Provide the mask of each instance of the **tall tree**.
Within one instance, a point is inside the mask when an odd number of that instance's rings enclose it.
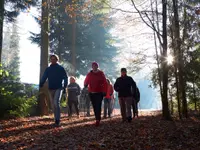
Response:
[[[40,64],[40,80],[45,70],[48,66],[49,46],[49,16],[48,12],[49,6],[48,0],[42,0],[42,12],[41,29],[41,47]],[[47,85],[43,86],[45,87],[39,89],[39,103],[38,103],[40,111],[40,115],[44,115],[48,114],[48,108],[49,106]]]
[[[15,79],[13,80],[18,81],[19,81],[20,75],[19,66],[20,68],[19,48],[19,45],[20,37],[18,33],[18,30],[17,21],[16,21],[12,23],[12,27],[7,27],[3,41],[3,46],[2,59],[2,63],[4,66]]]
[[[183,50],[181,48],[180,30],[180,26],[178,10],[178,2],[177,0],[173,0],[173,4],[174,18],[174,30],[175,36],[174,34],[175,40],[174,38],[175,42],[175,48],[177,52],[175,54],[177,55],[175,55],[178,59],[177,58],[178,62],[178,69],[179,85],[181,94],[179,95],[181,95],[182,103],[182,111],[184,112],[182,112],[185,117],[188,117],[187,108],[186,92],[185,89],[186,84],[185,82],[183,69],[184,65],[183,56]]]
[[[79,1],[74,4],[66,0],[61,1],[55,1],[54,6],[49,9],[51,9],[50,14],[50,33],[49,31],[50,52],[56,53],[60,55],[61,60],[64,64],[68,64],[66,68],[69,74],[73,74],[73,65],[71,65],[76,63],[76,75],[85,74],[87,73],[91,66],[87,64],[93,61],[99,62],[103,69],[104,67],[106,72],[109,76],[115,74],[115,64],[111,59],[117,54],[117,48],[111,43],[115,42],[115,38],[112,37],[109,31],[112,27],[112,23],[111,19],[106,21],[108,14],[105,13],[95,12],[95,8],[97,4],[93,5],[89,5],[89,3]],[[32,40],[38,43],[40,36],[34,34]],[[75,32],[72,32],[73,22],[75,22]],[[75,54],[73,48],[75,45]],[[73,15],[75,15],[75,21]],[[75,35],[72,34],[75,33]]]
[[[13,22],[14,20],[19,14],[21,10],[29,9],[32,6],[36,6],[38,1],[40,0],[16,0],[18,1],[14,0],[1,0],[0,3],[0,64],[1,62],[2,52],[2,48],[3,32],[3,25],[4,21]],[[9,9],[5,9],[5,5],[9,5]]]
[[[163,31],[162,34],[162,41],[163,39],[162,49],[163,49],[161,58],[162,72],[163,89],[162,97],[163,117],[168,120],[172,119],[171,118],[169,110],[168,99],[168,67],[166,59],[167,57],[168,44],[167,41],[167,0],[162,0],[162,31]]]
[[[159,13],[157,8],[158,8],[157,4],[158,4],[156,0],[156,9],[154,12],[153,10],[149,11],[140,11],[133,0],[131,0],[132,3],[134,7],[139,14],[139,15],[143,22],[155,32],[157,36],[157,38],[161,47],[160,52],[160,56],[159,63],[161,64],[160,69],[158,67],[159,78],[157,78],[161,80],[161,83],[158,85],[161,85],[161,94],[162,106],[162,110],[163,118],[167,120],[171,120],[171,117],[169,109],[168,98],[168,67],[166,59],[167,59],[168,46],[167,31],[167,0],[162,0],[161,2],[162,8],[161,6],[162,12],[162,13]],[[162,29],[160,32],[160,24],[159,22],[160,14],[162,15]],[[152,21],[151,16],[150,18],[148,12],[155,14],[155,20]],[[157,51],[156,54],[158,54]]]
[[[3,32],[3,28],[4,14],[4,6],[5,0],[1,0],[0,3],[0,64],[1,62],[2,50],[3,38],[3,34],[2,36]]]

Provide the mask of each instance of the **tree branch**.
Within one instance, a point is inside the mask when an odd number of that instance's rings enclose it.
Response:
[[[160,36],[162,36],[157,30],[155,26],[151,20],[146,12],[144,13],[150,22],[150,24],[145,20],[144,19],[141,12],[136,6],[133,0],[131,0],[132,3],[134,7],[138,13],[143,22],[154,31],[155,31],[158,37],[160,43],[162,46],[162,42]],[[155,11],[150,11],[153,12]]]

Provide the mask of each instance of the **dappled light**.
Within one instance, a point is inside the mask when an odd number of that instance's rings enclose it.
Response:
[[[80,119],[72,118],[72,120],[68,120],[64,114],[62,116],[62,126],[59,128],[54,128],[52,125],[52,116],[41,117],[37,117],[5,121],[1,121],[3,130],[0,131],[1,135],[1,141],[0,148],[9,149],[32,149],[36,148],[38,149],[43,148],[54,149],[58,148],[63,149],[113,149],[117,148],[130,149],[146,149],[150,148],[161,149],[181,149],[194,148],[199,145],[199,141],[193,141],[191,137],[196,138],[200,138],[193,133],[199,132],[199,128],[200,122],[199,118],[195,118],[196,121],[191,120],[186,121],[182,121],[168,122],[160,119],[160,114],[153,113],[150,115],[146,115],[144,112],[139,118],[134,120],[131,124],[127,123],[121,123],[120,116],[116,116],[110,119],[106,119],[102,121],[102,125],[98,128],[95,128],[92,124],[93,118],[92,116],[86,119],[82,116]]]
[[[0,0],[0,137],[0,149],[39,149],[100,150],[104,149],[111,150],[119,149],[132,150],[160,149],[169,150],[199,149],[200,141],[200,48],[199,40],[200,34],[200,7],[199,0],[184,0],[180,1],[176,0],[58,0]]]
[[[173,61],[174,61],[174,57],[172,55],[168,55],[167,57],[167,61],[168,65],[172,65]]]

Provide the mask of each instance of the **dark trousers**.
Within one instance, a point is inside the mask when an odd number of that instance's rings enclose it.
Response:
[[[101,109],[103,97],[103,94],[101,93],[90,93],[89,96],[90,94],[90,98],[93,108],[96,120],[101,120]]]
[[[132,97],[119,97],[119,101],[121,113],[122,119],[124,121],[129,118],[131,119],[132,118],[131,107],[133,102],[132,101]]]
[[[74,104],[75,111],[76,109],[76,114],[79,115],[78,101],[78,99],[74,100],[69,99],[68,102],[68,109],[69,107],[68,114],[70,116],[72,116],[72,107]]]

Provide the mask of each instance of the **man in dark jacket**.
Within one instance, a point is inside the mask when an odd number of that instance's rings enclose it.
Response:
[[[114,88],[116,92],[118,92],[119,101],[121,112],[123,122],[124,121],[128,120],[128,122],[131,122],[132,118],[131,107],[133,103],[133,96],[136,90],[136,84],[132,77],[128,76],[127,77],[127,72],[126,68],[122,68],[121,71],[121,77],[117,78],[116,83],[115,81]]]
[[[59,126],[60,122],[60,102],[62,95],[63,90],[65,90],[68,83],[68,78],[66,73],[64,69],[61,65],[58,64],[58,61],[59,59],[57,55],[51,55],[50,57],[51,65],[47,68],[46,69],[40,81],[40,82],[39,86],[42,87],[48,78],[48,84],[50,96],[50,99],[52,107],[54,113],[55,123],[56,126]],[[64,80],[64,84],[63,86],[63,82]]]
[[[68,97],[68,109],[69,107],[68,114],[70,118],[72,115],[72,107],[74,104],[75,111],[76,109],[77,116],[79,119],[79,114],[78,101],[78,97],[80,94],[80,87],[76,82],[75,77],[71,76],[70,79],[70,83],[67,88],[68,92],[67,91]]]

